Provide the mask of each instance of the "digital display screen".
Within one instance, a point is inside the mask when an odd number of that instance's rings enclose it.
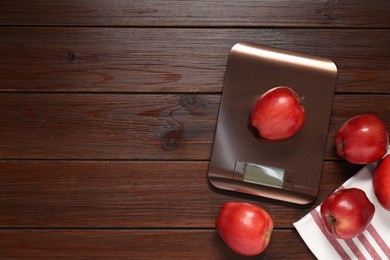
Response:
[[[280,168],[266,166],[249,163],[245,164],[244,172],[243,181],[246,182],[268,186],[282,189],[285,175],[285,170]]]

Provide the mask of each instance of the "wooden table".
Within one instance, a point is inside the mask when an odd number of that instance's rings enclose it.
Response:
[[[246,259],[231,251],[216,234],[214,223],[221,205],[228,201],[245,201],[264,207],[274,219],[275,227],[270,245],[257,259],[310,259],[314,257],[292,225],[322,201],[335,189],[363,166],[349,164],[337,157],[332,138],[342,123],[353,116],[364,113],[376,113],[390,127],[390,3],[386,1],[308,1],[248,1],[166,1],[158,0],[136,1],[113,0],[69,1],[0,1],[0,258],[59,259],[63,258],[156,259]],[[310,205],[302,206],[214,189],[208,182],[207,173],[229,50],[236,42],[247,41],[327,57],[336,62],[339,72],[318,198]]]

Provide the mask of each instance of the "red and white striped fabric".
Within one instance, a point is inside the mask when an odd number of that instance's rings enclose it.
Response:
[[[374,193],[372,183],[372,177],[375,170],[376,164],[371,164],[364,167],[355,175],[343,184],[339,189],[356,187],[365,191],[367,196],[374,205],[376,209],[375,214],[371,222],[366,231],[354,238],[350,239],[336,239],[328,234],[322,222],[320,214],[320,205],[318,206],[298,221],[293,224],[302,238],[313,253],[319,259],[375,259],[390,259],[390,212],[385,210],[378,202]]]

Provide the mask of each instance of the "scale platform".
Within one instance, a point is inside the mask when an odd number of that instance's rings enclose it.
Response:
[[[249,43],[238,43],[232,48],[229,56],[211,159],[208,174],[209,181],[217,188],[250,194],[300,204],[308,204],[316,198],[318,191],[323,161],[337,75],[336,65],[330,59]],[[278,86],[288,86],[304,98],[303,103],[306,113],[306,119],[304,125],[297,134],[288,139],[273,141],[261,138],[250,124],[250,113],[255,102],[265,91]]]

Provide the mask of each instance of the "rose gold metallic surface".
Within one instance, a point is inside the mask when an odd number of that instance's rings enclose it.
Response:
[[[337,68],[331,60],[320,57],[248,43],[238,43],[232,49],[229,57],[214,143],[208,174],[210,182],[217,188],[246,193],[301,204],[306,204],[312,201],[317,195],[332,105],[337,74]],[[304,98],[303,103],[306,113],[306,120],[302,129],[294,136],[288,139],[276,141],[265,140],[258,136],[255,129],[250,125],[250,115],[252,107],[259,96],[268,90],[277,86],[287,86],[291,88]]]

